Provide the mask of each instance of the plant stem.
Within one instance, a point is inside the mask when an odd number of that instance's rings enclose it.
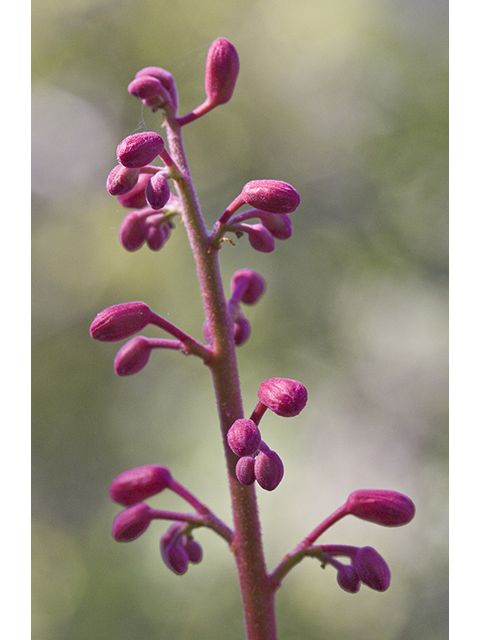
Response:
[[[267,575],[261,537],[260,524],[254,487],[240,484],[234,474],[237,458],[229,448],[226,437],[229,428],[236,419],[243,417],[243,410],[233,334],[233,324],[228,312],[218,261],[218,248],[212,247],[191,179],[182,141],[181,128],[176,119],[167,116],[167,131],[170,153],[183,177],[176,179],[183,210],[182,216],[195,259],[206,317],[212,338],[212,358],[206,363],[210,369],[215,391],[228,473],[234,524],[234,536],[231,548],[235,557],[243,603],[248,640],[276,640],[274,601],[274,592]]]

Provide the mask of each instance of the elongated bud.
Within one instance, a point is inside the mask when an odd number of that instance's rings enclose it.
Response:
[[[161,224],[149,224],[150,219],[147,220],[145,235],[147,243],[150,249],[154,251],[158,251],[162,248],[169,237],[171,231],[169,225],[165,223]]]
[[[289,184],[285,182],[276,180],[256,180],[247,183],[242,190],[241,195],[246,203],[264,212],[279,213],[278,214],[294,212],[300,203],[300,197],[297,191]]]
[[[143,76],[149,76],[158,79],[169,95],[172,108],[176,111],[178,106],[178,98],[173,75],[168,71],[159,67],[150,66],[142,69],[136,73],[136,78],[140,78]]]
[[[353,566],[360,580],[369,587],[378,591],[384,591],[389,587],[390,581],[390,571],[388,565],[379,553],[371,547],[367,546],[359,549],[353,559]]]
[[[192,538],[189,538],[184,545],[185,550],[187,553],[189,561],[196,564],[202,561],[203,555],[203,551],[201,545],[197,541]]]
[[[293,226],[290,218],[288,214],[265,213],[260,214],[261,223],[270,231],[274,238],[282,240],[290,238],[293,230]]]
[[[244,344],[249,338],[251,333],[251,328],[249,320],[239,311],[236,316],[234,322],[234,342],[236,346],[240,346]]]
[[[117,158],[121,164],[129,168],[140,168],[152,162],[164,149],[164,142],[160,135],[155,132],[141,132],[127,137],[117,146]]]
[[[255,481],[255,459],[250,456],[246,456],[239,459],[236,465],[236,476],[240,483],[247,486],[253,484]]]
[[[118,542],[127,542],[135,539],[141,535],[148,527],[151,521],[151,510],[149,506],[143,503],[139,503],[129,507],[118,514],[114,521],[112,529],[112,535]]]
[[[107,190],[111,195],[120,196],[130,192],[136,185],[139,175],[139,169],[130,169],[122,165],[118,165],[112,169],[107,179],[106,186]]]
[[[253,455],[259,448],[261,440],[261,435],[257,425],[250,419],[241,418],[235,421],[230,428],[227,434],[227,440],[230,448],[238,457]]]
[[[299,414],[305,406],[308,398],[306,389],[303,384],[295,380],[280,378],[272,378],[263,382],[260,386],[258,393],[259,400],[272,411],[278,415],[284,417],[293,417]]]
[[[182,543],[182,531],[185,525],[181,522],[177,522],[172,525],[162,537],[160,541],[160,550],[162,558],[168,568],[178,575],[184,574],[188,568],[189,559],[188,554]]]
[[[246,304],[252,304],[256,303],[263,293],[265,289],[265,280],[256,272],[250,269],[240,269],[233,274],[230,283],[230,287],[233,297],[237,297],[236,292],[238,287],[242,287],[242,293],[239,297],[240,301]]]
[[[157,465],[148,465],[131,469],[124,472],[115,478],[110,487],[110,497],[115,501],[125,506],[129,506],[145,500],[154,495],[158,494],[168,487],[172,477],[170,471],[165,467]]]
[[[123,207],[139,209],[147,206],[147,203],[145,193],[146,186],[152,174],[144,173],[140,173],[137,182],[133,188],[125,194],[117,196],[117,200]]]
[[[208,101],[211,107],[226,103],[231,99],[235,86],[239,71],[239,58],[236,49],[229,41],[221,37],[215,40],[210,47],[207,56],[205,78],[205,89]]]
[[[283,477],[284,471],[283,463],[276,452],[263,445],[260,451],[255,459],[254,468],[255,477],[259,485],[264,489],[268,491],[273,491],[280,483]]]
[[[409,523],[413,518],[415,514],[415,506],[411,499],[404,495],[395,491],[381,490],[357,490],[350,494],[346,503],[346,509],[348,513],[365,520],[385,526],[400,526]]]
[[[242,225],[242,231],[247,232],[249,241],[252,247],[256,250],[260,252],[268,253],[273,251],[275,247],[274,237],[264,225],[258,223],[256,224],[246,224]]]
[[[360,586],[360,580],[353,566],[349,565],[342,565],[338,568],[337,575],[337,581],[340,587],[344,590],[350,593],[358,593]]]
[[[158,210],[162,209],[166,204],[170,197],[170,188],[167,179],[159,172],[152,176],[146,184],[145,195],[147,202],[153,209]]]
[[[155,77],[148,75],[143,75],[135,78],[128,86],[128,92],[132,95],[142,100],[147,99],[147,100],[156,97],[162,90],[162,83]]]
[[[148,339],[142,336],[138,336],[133,338],[122,347],[117,354],[114,361],[114,369],[117,375],[122,376],[131,375],[141,370],[147,363],[150,357],[151,349]]]
[[[119,236],[120,242],[125,249],[132,252],[138,250],[144,243],[146,230],[144,217],[139,215],[136,211],[131,211],[124,219],[119,229]]]
[[[109,307],[98,314],[94,320],[90,328],[90,335],[95,339],[108,342],[121,340],[128,337],[140,331],[149,324],[152,314],[148,306],[142,302],[130,302]]]

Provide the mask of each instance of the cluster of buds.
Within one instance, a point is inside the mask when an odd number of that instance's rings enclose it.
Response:
[[[284,474],[284,467],[280,456],[267,445],[262,439],[258,425],[267,408],[282,417],[293,417],[299,414],[305,406],[307,401],[307,389],[299,382],[294,380],[282,378],[272,378],[263,382],[258,391],[259,402],[249,419],[241,418],[234,421],[227,434],[227,442],[233,453],[239,457],[236,467],[236,476],[241,484],[250,485],[257,481],[262,488],[268,491],[274,490],[280,483]]]
[[[160,541],[160,552],[165,565],[178,575],[182,575],[187,571],[189,563],[197,564],[202,561],[203,555],[202,548],[198,542],[194,540],[190,531],[189,526],[182,522],[175,522],[162,537]]]

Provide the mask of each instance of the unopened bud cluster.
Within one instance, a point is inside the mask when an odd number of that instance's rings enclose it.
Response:
[[[183,522],[177,522],[172,525],[160,540],[160,552],[165,565],[175,573],[182,576],[187,570],[190,563],[197,564],[202,560],[203,554],[202,548],[198,542],[194,540],[190,532],[185,533],[187,528]]]

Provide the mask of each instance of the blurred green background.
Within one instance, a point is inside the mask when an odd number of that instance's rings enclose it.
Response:
[[[124,214],[104,189],[106,176],[115,163],[115,146],[127,135],[145,129],[161,130],[161,115],[149,112],[125,90],[138,68],[159,65],[175,74],[183,114],[204,100],[203,75],[207,49],[216,36],[228,37],[238,50],[242,67],[233,100],[185,129],[185,142],[197,191],[209,227],[249,179],[276,178],[295,185],[303,202],[293,215],[294,235],[269,254],[256,253],[244,239],[222,248],[221,260],[226,286],[236,268],[251,267],[266,277],[267,292],[257,306],[244,309],[253,329],[250,340],[238,353],[246,413],[254,407],[258,385],[269,376],[299,378],[309,390],[308,408],[292,421],[265,415],[261,435],[283,458],[287,473],[275,493],[258,492],[266,553],[270,568],[356,488],[387,488],[407,493],[417,503],[417,518],[407,527],[391,530],[347,518],[325,535],[323,542],[374,546],[389,562],[393,580],[386,594],[364,588],[353,596],[337,587],[334,570],[307,559],[286,578],[278,597],[278,631],[280,640],[442,640],[447,632],[447,0],[343,0],[154,1],[150,0],[33,0],[33,86],[33,636],[36,640],[179,639],[241,640],[245,636],[233,562],[224,541],[205,530],[196,536],[204,548],[204,561],[181,578],[168,571],[159,558],[158,540],[168,525],[157,522],[137,541],[123,546],[110,538],[111,521],[119,509],[107,498],[110,481],[124,469],[152,462],[165,465],[230,524],[231,518],[213,395],[206,367],[175,352],[155,352],[146,368],[134,377],[116,378],[111,364],[119,345],[91,341],[87,330],[97,312],[113,304],[139,299],[200,339],[203,314],[192,260],[181,224],[159,254],[144,248],[130,255],[117,243],[118,228]],[[152,505],[181,510],[180,501],[162,493]]]

